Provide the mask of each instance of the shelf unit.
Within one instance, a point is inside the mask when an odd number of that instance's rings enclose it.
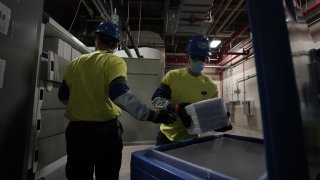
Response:
[[[56,176],[54,177],[64,176],[64,168],[66,161],[66,148],[65,135],[64,135],[68,122],[64,117],[65,105],[58,100],[58,90],[63,78],[64,70],[71,60],[71,56],[67,59],[46,47],[46,51],[44,51],[44,43],[46,43],[46,38],[57,38],[81,54],[90,53],[90,49],[54,20],[50,17],[44,15],[42,20],[40,40],[39,69],[38,69],[36,94],[35,99],[33,125],[34,123],[32,134],[33,134],[31,142],[33,148],[31,157],[32,161],[30,163],[32,167],[35,179],[39,179]]]
[[[59,24],[53,19],[51,17],[47,17],[46,23],[44,23],[45,27],[44,32],[44,36],[47,37],[58,38],[64,41],[83,54],[91,52],[90,51],[90,49],[86,46],[69,32],[66,30]]]

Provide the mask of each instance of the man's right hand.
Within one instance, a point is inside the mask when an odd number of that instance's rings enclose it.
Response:
[[[176,119],[176,115],[173,113],[169,112],[165,110],[161,110],[155,113],[155,117],[151,120],[150,121],[154,123],[162,123],[168,125],[173,123]]]
[[[186,128],[189,128],[191,125],[192,120],[191,117],[186,111],[185,107],[189,105],[191,103],[182,103],[178,105],[178,110],[177,114],[178,114],[183,124]]]
[[[169,105],[168,103],[166,110],[170,112],[176,113],[180,118],[183,124],[186,128],[189,128],[191,125],[191,121],[192,121],[191,117],[187,114],[185,107],[191,104],[189,103],[184,103],[176,104],[170,103]]]

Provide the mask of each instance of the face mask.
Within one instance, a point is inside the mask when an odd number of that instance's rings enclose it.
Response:
[[[196,74],[201,72],[204,68],[204,62],[198,61],[192,61],[192,59],[189,63],[189,65],[188,65],[190,69],[193,73],[197,73]]]

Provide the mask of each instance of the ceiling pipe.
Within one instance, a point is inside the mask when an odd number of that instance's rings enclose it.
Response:
[[[104,13],[103,12],[103,11],[95,0],[91,0],[91,1],[100,14]]]
[[[214,63],[206,63],[208,64],[204,66],[207,68],[225,69],[229,68],[228,67],[227,64],[236,59],[240,56],[240,54],[233,57],[227,61],[223,63],[215,65],[210,65]],[[180,67],[185,65],[186,61],[185,59],[181,60],[178,58],[176,58],[176,62],[168,62],[165,64],[172,67],[173,66]],[[252,52],[250,53],[249,53],[244,57],[240,59],[235,63],[237,63],[246,59],[247,59],[255,53]],[[181,53],[170,53],[170,55],[175,57],[178,56],[178,57],[185,56],[185,54]],[[251,48],[252,50],[252,46],[251,46],[245,51],[250,51]]]
[[[242,5],[243,1],[244,0],[239,0],[237,4],[233,10],[228,16],[225,20],[224,18],[224,20],[217,30],[216,30],[215,34],[219,33],[224,26],[234,14],[238,9],[239,11],[239,7]]]
[[[243,52],[229,52],[223,53],[226,55],[247,55],[250,53],[247,51],[243,50]]]
[[[244,7],[242,9],[238,9],[240,10],[236,13],[235,17],[234,15],[233,17],[224,28],[223,31],[226,31],[227,27],[228,29],[230,25],[231,27],[232,24],[239,15],[240,15],[241,11],[245,11],[245,4]]]
[[[141,58],[142,57],[135,43],[131,33],[130,28],[126,21],[123,21],[122,25],[127,33],[127,34],[132,45],[137,56],[137,57]],[[122,12],[121,5],[119,1],[116,1],[115,5],[114,3],[114,6],[118,11],[120,17],[124,17],[124,16]],[[126,50],[126,48],[125,44],[123,43],[124,47],[125,45],[124,49]],[[131,52],[130,54],[127,53],[128,56],[130,56]]]
[[[215,27],[217,23],[218,23],[228,7],[232,1],[233,0],[228,0],[228,1],[222,10],[222,11],[219,15],[217,19],[215,19],[213,25],[211,25],[209,29],[208,34],[212,34],[211,33]]]
[[[234,56],[223,63],[220,62],[220,63],[217,64],[223,66],[225,65],[239,57],[241,55],[236,55]]]
[[[102,0],[96,0],[97,1],[96,2],[102,11],[101,16],[104,20],[105,19],[110,20],[111,19],[109,15],[110,14],[114,14],[111,12],[113,12],[111,8],[108,12],[108,9],[106,9],[101,1]],[[94,0],[92,0],[94,1],[96,1]]]
[[[244,49],[243,48],[243,52],[233,52],[229,51],[224,53],[226,55],[248,55],[249,53],[249,51],[248,51]],[[211,51],[212,55],[216,55],[217,54],[218,56],[219,52],[212,52]]]
[[[232,33],[220,32],[220,33],[212,35],[208,35],[208,37],[215,38],[228,38],[232,35],[233,31]],[[249,36],[247,35],[240,35],[237,37],[241,38],[245,38]]]
[[[177,67],[186,66],[184,65],[188,62],[187,58],[187,54],[183,53],[166,53],[166,66],[173,66]],[[209,68],[216,68],[225,69],[229,67],[224,66],[216,65],[210,61],[204,65],[206,66],[204,67]]]
[[[251,48],[252,50],[252,45],[251,45],[248,47],[243,49],[244,53],[230,52],[228,53],[233,54],[237,55],[233,57],[232,58],[225,62],[220,64],[214,63],[214,61],[209,61],[211,62],[207,63],[206,67],[217,68],[225,69],[227,68],[225,65],[236,59],[241,55],[247,55],[239,60],[240,61],[253,55],[253,52],[250,53]],[[187,54],[183,53],[166,53],[166,64],[173,66],[183,66],[186,62],[187,64]]]
[[[242,59],[235,61],[237,62],[234,62],[227,67],[229,67],[233,68],[239,65],[240,64],[241,64],[250,59],[253,57],[254,57],[254,53],[253,52],[251,53],[245,57],[241,58]]]
[[[319,2],[315,4],[303,12],[303,15],[306,15],[313,11],[320,6],[320,2]]]
[[[303,15],[306,15],[310,13],[319,7],[320,7],[320,2],[319,2],[315,4],[309,8],[305,11],[304,10]],[[218,65],[224,66],[237,58],[242,54],[234,54],[237,56],[235,56],[231,58],[227,61],[223,63],[220,62]],[[240,31],[243,31],[244,32],[249,26],[249,24],[245,23],[245,25],[241,28],[239,29],[241,30],[237,31],[239,32],[234,34],[241,34],[242,32]],[[221,47],[226,46],[231,42],[233,41],[231,36],[228,42],[228,40]],[[253,52],[252,52],[248,54],[246,54],[248,55],[240,60],[238,61],[240,61],[246,58],[251,56],[252,54],[253,56]],[[252,49],[252,45],[251,45],[246,49],[248,50]],[[225,52],[227,53],[222,53],[225,54],[233,54],[232,52]],[[221,50],[219,54],[221,54],[222,50]],[[219,61],[219,56],[218,59]],[[248,27],[246,27],[247,25]],[[222,47],[221,49],[223,49]],[[235,36],[236,38],[236,35]]]
[[[226,41],[222,44],[220,51],[218,55],[218,61],[215,63],[220,63],[223,59],[225,53],[226,53],[225,51],[228,45],[232,42],[241,34],[247,30],[249,26],[249,23],[247,22],[245,22],[241,28],[237,31]]]
[[[121,43],[121,45],[123,48],[125,52],[128,56],[129,58],[133,58],[133,56],[126,44],[125,45],[124,41],[119,42]]]
[[[182,67],[186,66],[186,63],[166,63],[166,67]],[[226,69],[229,67],[225,66],[211,65],[205,65],[204,68],[213,68],[222,69]]]
[[[213,13],[212,14],[213,19],[214,18],[218,12],[218,10],[222,9],[222,6],[224,1],[221,1],[217,9],[217,11],[213,11],[213,2],[212,4],[212,8],[211,8]]]
[[[93,12],[92,8],[90,8],[86,1],[82,0],[81,0],[84,6],[85,6],[88,13],[91,18],[93,18],[93,16],[94,12]]]
[[[217,68],[222,69],[226,69],[229,67],[224,66],[214,65],[206,65],[203,67],[208,68]]]
[[[253,42],[250,40],[252,39],[248,38],[247,39],[240,42],[232,47],[229,51],[224,54],[227,54],[229,52],[236,51],[242,48],[244,51],[248,51],[252,45],[253,44],[249,44]]]
[[[220,62],[217,64],[223,66],[224,66],[237,58],[243,54],[237,54],[235,53],[236,56],[233,57],[227,61],[223,63],[221,63],[222,57],[223,59],[223,55],[230,54],[234,54],[231,52],[224,52],[224,50],[228,45],[230,43],[239,35],[243,33],[249,26],[249,23],[247,22],[236,32],[223,44],[219,53],[218,60],[219,62],[220,59]],[[310,13],[319,7],[320,7],[320,2],[317,3],[303,12],[303,15],[306,15]],[[252,55],[254,53],[249,53],[245,58],[246,58]],[[248,50],[252,49],[252,45],[251,45],[246,49]]]
[[[202,17],[197,17],[192,14],[191,14],[189,18],[180,18],[180,20],[185,21],[187,21],[192,24],[197,22],[201,22],[206,20],[208,21],[212,20],[211,19],[210,13],[207,17],[204,18]]]
[[[166,56],[186,56],[186,54],[184,53],[166,53]]]
[[[228,61],[221,63],[220,63],[217,65],[224,66],[232,61],[233,61],[239,57],[241,55],[236,55],[232,57],[233,58],[228,59]],[[254,54],[252,51],[251,53],[250,53],[244,57],[237,61],[238,62],[239,62],[243,60],[248,58]],[[250,50],[252,48],[251,46]]]
[[[163,17],[164,23],[164,30],[163,37],[165,38],[167,33],[168,25],[168,20],[169,16],[168,15],[170,3],[170,0],[165,0],[164,5],[164,19]]]
[[[142,57],[140,53],[138,48],[137,47],[135,43],[129,27],[125,21],[123,24],[126,31],[130,40],[130,41],[134,48],[135,54],[136,52],[137,57],[141,58]]]

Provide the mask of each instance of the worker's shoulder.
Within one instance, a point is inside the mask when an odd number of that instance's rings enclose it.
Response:
[[[90,53],[83,54],[74,59],[70,62],[70,64],[74,64],[82,60],[88,59],[95,53],[92,52]]]
[[[181,75],[185,73],[186,73],[186,69],[185,68],[181,68],[179,69],[174,69],[167,72],[167,75],[170,76],[176,76]]]
[[[124,59],[123,58],[111,53],[110,56],[110,58],[117,60],[124,61]]]
[[[108,57],[107,55],[106,60],[111,64],[122,64],[126,65],[126,63],[124,59],[123,58],[113,54],[108,54]]]

